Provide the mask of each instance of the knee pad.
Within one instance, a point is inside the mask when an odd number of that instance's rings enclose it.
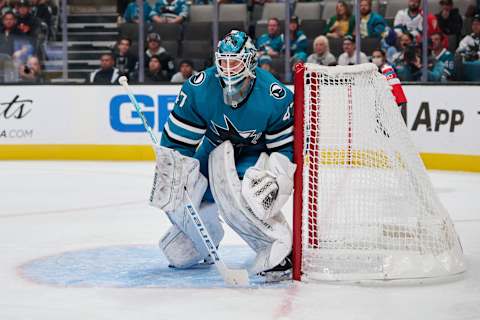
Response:
[[[188,268],[198,263],[203,257],[197,250],[192,240],[183,232],[177,226],[173,225],[159,241],[159,246],[167,259],[172,266],[178,268]]]

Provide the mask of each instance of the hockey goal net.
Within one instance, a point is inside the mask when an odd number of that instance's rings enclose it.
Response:
[[[297,67],[295,75],[295,161],[297,165],[294,200],[294,280],[342,280],[346,281],[408,279],[439,277],[459,273],[465,270],[461,246],[452,222],[435,193],[424,166],[413,144],[386,80],[373,64],[342,67],[325,67],[309,64]]]

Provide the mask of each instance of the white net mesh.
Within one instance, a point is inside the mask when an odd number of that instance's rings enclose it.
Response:
[[[400,279],[432,277],[459,273],[465,269],[462,250],[451,220],[435,193],[423,164],[416,151],[391,92],[387,82],[374,65],[368,64],[349,67],[324,67],[306,64],[304,79],[304,99],[305,117],[295,121],[304,121],[302,239],[302,279],[339,280]]]

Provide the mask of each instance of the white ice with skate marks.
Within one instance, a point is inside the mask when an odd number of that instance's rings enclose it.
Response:
[[[152,179],[153,163],[87,162],[0,162],[0,319],[247,319],[480,319],[480,174],[436,172],[431,173],[434,185],[454,221],[464,248],[468,269],[460,281],[420,286],[398,286],[364,287],[347,285],[286,283],[267,287],[256,277],[249,289],[235,289],[225,288],[213,267],[182,271],[169,269],[162,255],[156,248],[156,243],[169,224],[166,218],[146,203]],[[228,264],[235,267],[244,266],[254,255],[228,227],[221,249]]]

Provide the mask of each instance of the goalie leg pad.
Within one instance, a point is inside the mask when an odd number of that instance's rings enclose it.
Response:
[[[154,181],[150,197],[150,204],[166,212],[170,212],[184,206],[186,201],[184,192],[186,187],[190,195],[194,201],[202,198],[208,186],[208,181],[200,172],[200,164],[197,159],[181,155],[179,152],[172,149],[160,146],[155,146],[156,158],[156,163]]]
[[[196,249],[191,239],[183,232],[177,226],[173,225],[159,241],[159,246],[172,267],[179,268],[188,268],[198,263],[202,258],[201,254]]]
[[[210,187],[215,201],[219,208],[220,213],[225,222],[258,254],[253,264],[249,269],[250,274],[255,274],[273,267],[280,263],[290,252],[292,247],[292,235],[289,227],[281,213],[267,220],[262,220],[247,203],[242,195],[241,188],[241,182],[237,174],[234,159],[233,145],[227,140],[210,153],[209,162],[209,175]]]
[[[193,223],[191,218],[186,211],[184,207],[167,214],[170,220],[178,229],[182,231],[191,242],[199,255],[200,259],[196,259],[196,263],[200,260],[205,259],[209,256],[209,252],[205,246],[201,237],[196,227]],[[212,203],[203,203],[199,206],[199,200],[198,203],[193,203],[196,208],[198,208],[199,214],[207,229],[216,247],[218,247],[224,235],[224,231],[220,221],[217,206]]]

